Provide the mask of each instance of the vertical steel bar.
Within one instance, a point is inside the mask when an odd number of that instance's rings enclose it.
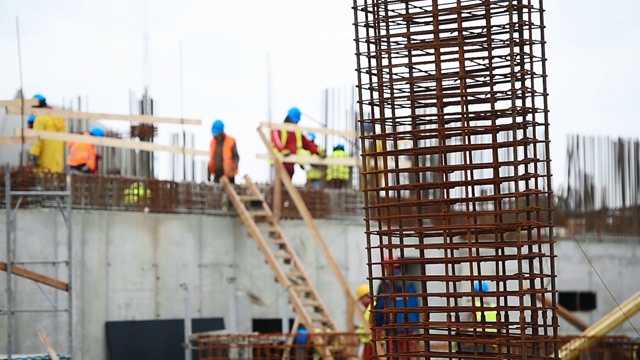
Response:
[[[14,330],[12,281],[12,264],[13,260],[12,251],[12,239],[14,226],[12,216],[12,211],[11,180],[11,169],[9,164],[6,164],[5,169],[5,194],[6,216],[6,260],[7,264],[6,273],[6,279],[7,311],[7,346],[6,351],[7,355],[7,359],[11,360],[13,351],[13,334]]]

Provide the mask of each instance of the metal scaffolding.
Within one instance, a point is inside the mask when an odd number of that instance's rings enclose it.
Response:
[[[65,184],[59,184],[59,188],[64,186],[64,191],[47,191],[37,190],[37,186],[26,186],[27,190],[12,190],[12,175],[10,165],[5,166],[4,189],[6,212],[6,261],[2,267],[6,272],[6,309],[0,310],[0,315],[7,315],[7,332],[6,353],[9,360],[15,355],[14,340],[17,329],[15,317],[20,314],[66,313],[67,346],[69,356],[73,351],[73,342],[72,279],[73,275],[72,266],[72,211],[71,178],[69,171],[65,177]],[[66,232],[66,256],[62,259],[37,259],[27,256],[25,249],[18,249],[17,242],[17,215],[24,200],[30,201],[37,198],[55,203],[64,221]],[[62,300],[64,307],[60,307],[50,299],[42,288],[43,303],[48,303],[51,307],[31,308],[21,308],[19,304],[30,303],[24,299],[19,299],[19,294],[16,290],[16,276],[35,281],[37,286],[45,285],[65,294],[67,299]],[[35,267],[53,266],[57,271],[59,266],[66,266],[66,283],[49,276],[25,268],[22,266]],[[17,252],[25,259],[16,259]],[[61,302],[56,293],[54,301]],[[34,351],[31,349],[20,349],[28,351]],[[19,185],[20,178],[15,183]],[[30,239],[35,242],[39,239]]]
[[[552,203],[542,0],[452,0],[390,1],[354,0],[359,106],[365,200],[365,213],[370,285],[376,297],[374,336],[378,356],[386,351],[391,358],[502,359],[557,359],[557,328]],[[554,301],[547,305],[536,305],[536,295],[549,295]]]

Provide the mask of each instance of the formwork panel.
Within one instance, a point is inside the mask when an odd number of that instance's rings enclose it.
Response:
[[[393,357],[464,359],[557,359],[557,319],[554,301],[548,308],[536,302],[536,293],[556,299],[552,204],[542,0],[390,1],[354,0],[359,105],[370,281],[378,306],[373,310],[375,339]],[[405,303],[417,307],[408,312]]]

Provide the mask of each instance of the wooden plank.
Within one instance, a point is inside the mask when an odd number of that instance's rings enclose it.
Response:
[[[16,99],[12,100],[0,100],[0,107],[10,107],[31,106],[35,106],[39,104],[39,101],[36,99],[25,99],[23,100],[19,99]]]
[[[285,157],[279,154],[275,156],[282,162],[287,162],[308,164],[321,165],[337,165],[353,167],[359,166],[359,161],[355,158],[333,158],[329,157],[324,159],[316,156],[302,156],[293,154]],[[258,154],[255,156],[259,159],[269,160],[271,157],[267,154]]]
[[[52,360],[59,360],[59,358],[48,338],[45,332],[41,331],[37,333],[45,347],[48,354],[51,359]]]
[[[570,311],[566,308],[559,304],[557,304],[558,314],[567,321],[581,331],[585,331],[589,326],[589,325]],[[546,306],[552,306],[551,301],[545,297],[541,294],[536,294],[536,297],[539,302]]]
[[[24,129],[25,136],[31,137],[36,136],[43,139],[56,140],[69,142],[70,141],[85,143],[89,143],[101,146],[149,151],[161,151],[179,154],[183,154],[197,156],[209,156],[209,152],[204,150],[199,150],[191,148],[183,148],[178,146],[164,145],[149,142],[125,140],[114,138],[88,136],[77,134],[64,133],[60,132],[41,131],[30,129]],[[23,129],[14,129],[14,134],[18,136]]]
[[[311,231],[313,236],[328,262],[330,267],[343,290],[348,300],[352,303],[351,305],[354,309],[358,308],[358,301],[349,286],[336,261],[329,248],[321,235],[312,215],[309,210],[297,189],[292,182],[282,163],[277,159],[273,165],[280,168],[280,178],[283,184],[302,217]],[[262,131],[258,130],[259,135],[267,148],[273,149],[271,143]],[[362,324],[366,323],[363,311],[356,311]],[[369,334],[369,329],[365,326],[365,331]]]
[[[47,276],[37,273],[15,265],[12,265],[11,270],[12,274],[32,280],[54,288],[65,291],[68,291],[68,284]],[[0,271],[7,271],[7,262],[0,262]]]
[[[15,136],[12,136],[8,137],[0,137],[0,145],[13,145],[18,144],[18,145],[23,143],[26,144],[35,142],[39,140],[39,138],[34,136],[27,137]]]
[[[295,124],[289,123],[274,123],[262,122],[260,124],[260,128],[273,129],[293,131],[299,131],[313,133],[320,133],[328,135],[336,135],[344,137],[350,139],[355,139],[358,137],[358,133],[355,131],[337,130],[325,128],[306,127]]]
[[[183,125],[201,125],[203,121],[194,119],[185,119],[162,117],[147,115],[128,115],[118,114],[98,113],[82,112],[58,109],[36,108],[27,107],[29,108],[24,108],[24,115],[45,115],[66,118],[71,118],[81,120],[113,120],[130,121],[142,123],[156,124],[159,123]],[[21,114],[21,110],[19,106],[11,106],[7,108],[7,114],[19,115]]]

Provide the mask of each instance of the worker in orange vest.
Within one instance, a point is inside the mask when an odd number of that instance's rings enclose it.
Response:
[[[75,171],[85,173],[96,173],[99,156],[96,151],[95,144],[78,142],[71,142],[70,140],[69,145],[70,147],[67,159],[67,165],[69,165],[72,171]],[[94,127],[89,132],[85,132],[84,135],[87,136],[104,137],[105,134],[103,129],[99,127]]]
[[[238,173],[239,156],[236,145],[236,140],[232,137],[227,135],[224,131],[224,123],[220,120],[215,120],[211,130],[213,137],[210,144],[210,159],[208,169],[208,180],[213,174],[213,181],[217,184],[223,175],[227,177],[231,183],[235,183],[235,177]]]

